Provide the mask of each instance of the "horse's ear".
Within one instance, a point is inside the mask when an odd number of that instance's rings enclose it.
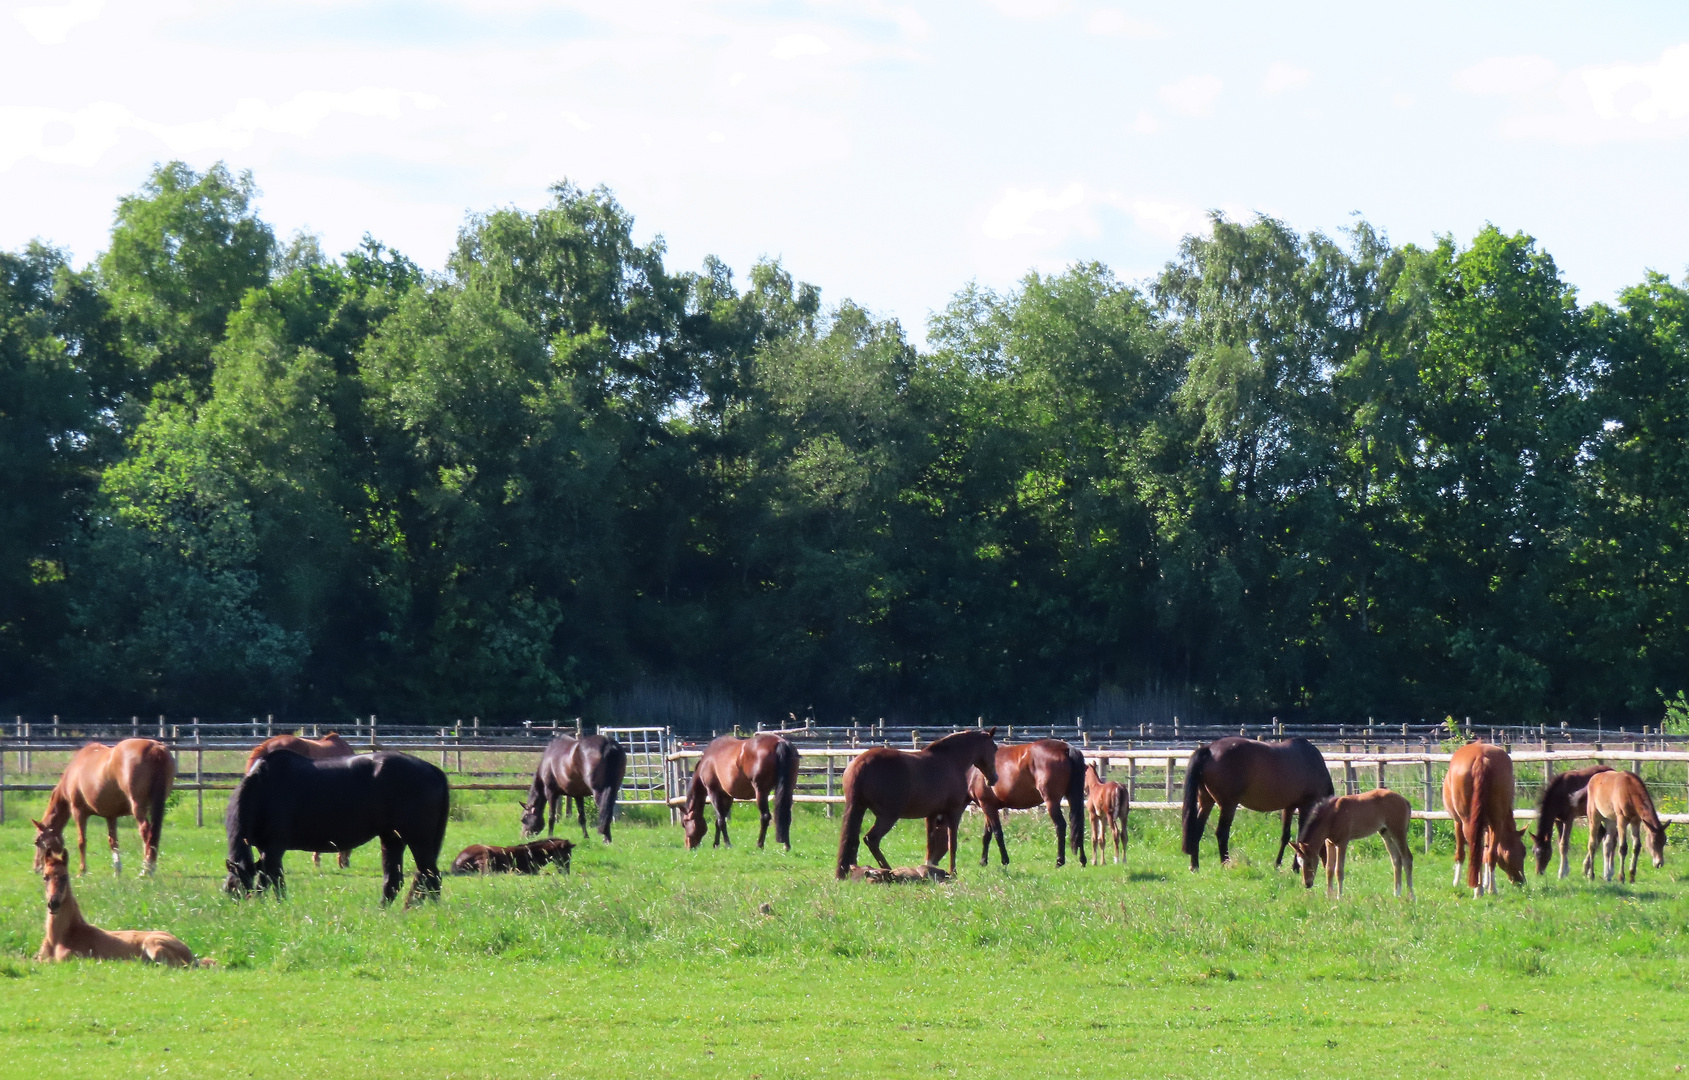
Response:
[[[991,737],[995,738],[997,731],[997,727],[993,726],[992,728],[986,729],[986,733]]]
[[[31,819],[31,823],[38,832],[44,833],[48,831],[46,826],[37,820]]]

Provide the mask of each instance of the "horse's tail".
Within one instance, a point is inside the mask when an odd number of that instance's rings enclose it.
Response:
[[[605,784],[603,791],[594,791],[598,804],[597,829],[608,840],[618,795],[626,772],[627,758],[625,749],[619,742],[612,739],[605,746],[601,760],[602,773]]]
[[[1125,785],[1117,785],[1114,795],[1114,804],[1113,808],[1122,843],[1126,842],[1128,835],[1127,827],[1130,804],[1129,794]]]
[[[774,782],[776,841],[789,849],[793,802],[799,765],[799,756],[794,745],[785,738],[779,738],[775,751],[776,777]]]
[[[1203,773],[1212,759],[1212,752],[1207,744],[1197,748],[1188,760],[1182,801],[1183,845],[1183,854],[1195,856],[1200,843],[1200,817],[1198,811],[1198,796],[1202,787]]]
[[[844,810],[836,870],[836,877],[840,880],[847,879],[858,855],[862,823],[867,807],[856,798],[856,774],[847,771],[844,780]]]
[[[1491,766],[1487,758],[1480,756],[1474,762],[1471,771],[1471,800],[1465,825],[1467,831],[1468,887],[1475,890],[1479,887],[1481,880],[1481,866],[1486,861],[1483,841],[1486,828],[1493,832],[1493,827],[1488,819],[1487,805]]]
[[[1069,779],[1067,796],[1072,823],[1071,832],[1072,846],[1077,847],[1081,866],[1087,863],[1085,834],[1087,809],[1086,802],[1086,771],[1088,767],[1081,749],[1069,746],[1068,751]]]

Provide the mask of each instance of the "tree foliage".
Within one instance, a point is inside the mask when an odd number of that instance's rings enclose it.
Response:
[[[1175,688],[1217,710],[1334,719],[1477,715],[1510,722],[1643,712],[1689,683],[1689,290],[1653,273],[1610,305],[1583,306],[1533,239],[1486,228],[1469,242],[1397,247],[1362,222],[1337,237],[1215,216],[1147,286],[1125,284],[1095,263],[1027,277],[1011,292],[964,287],[915,346],[899,325],[845,301],[831,307],[774,261],[754,266],[742,288],[719,260],[677,273],[609,192],[559,184],[540,210],[501,209],[469,218],[444,273],[433,277],[374,240],[332,259],[307,235],[282,246],[254,211],[252,178],[170,164],[119,205],[109,250],[86,271],[39,244],[0,261],[0,664],[11,699],[68,709],[330,711],[505,717],[559,715],[645,679],[714,687],[769,711],[1035,720],[1082,705],[1103,686]]]

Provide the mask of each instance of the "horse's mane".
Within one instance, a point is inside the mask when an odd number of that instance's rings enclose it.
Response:
[[[1326,817],[1334,812],[1338,796],[1333,795],[1323,798],[1312,807],[1304,817],[1298,830],[1297,843],[1306,843],[1305,839],[1312,829]]]
[[[978,737],[995,738],[995,728],[989,729],[974,728],[953,732],[931,742],[924,749],[931,751],[947,744],[958,744]]]

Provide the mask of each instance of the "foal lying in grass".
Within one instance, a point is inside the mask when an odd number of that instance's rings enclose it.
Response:
[[[1382,835],[1395,872],[1395,896],[1402,895],[1404,869],[1408,896],[1413,897],[1412,856],[1407,839],[1407,828],[1412,814],[1407,799],[1392,791],[1383,788],[1359,794],[1329,798],[1317,804],[1307,817],[1293,846],[1300,858],[1305,887],[1313,887],[1317,862],[1323,860],[1326,865],[1328,893],[1340,897],[1344,878],[1347,847],[1351,840],[1375,833]]]
[[[37,961],[57,962],[78,958],[105,959],[137,959],[174,966],[210,966],[210,961],[197,960],[189,947],[171,934],[161,931],[105,931],[91,925],[83,917],[71,889],[67,855],[61,850],[45,852],[43,876],[46,886],[47,917],[45,938],[36,956]]]

